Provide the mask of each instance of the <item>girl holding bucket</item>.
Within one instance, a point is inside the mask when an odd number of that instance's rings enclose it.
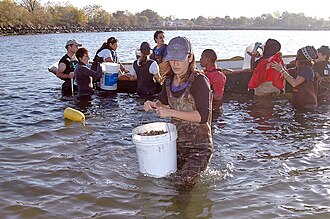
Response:
[[[193,186],[196,182],[201,172],[205,170],[211,157],[213,149],[211,126],[211,92],[208,80],[205,76],[196,70],[196,64],[195,57],[192,51],[192,47],[190,41],[184,37],[175,37],[169,43],[167,50],[167,55],[165,59],[170,62],[171,68],[170,76],[166,80],[159,98],[156,102],[146,101],[144,104],[145,111],[155,110],[158,116],[162,118],[172,117],[172,123],[176,125],[178,134],[177,145],[178,184],[178,186],[183,187]]]

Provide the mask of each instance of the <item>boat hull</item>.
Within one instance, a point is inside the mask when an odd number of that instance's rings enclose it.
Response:
[[[252,76],[252,71],[250,72],[244,72],[229,74],[226,75],[227,79],[225,87],[225,92],[232,93],[238,93],[242,94],[247,93],[252,93],[253,95],[253,91],[249,91],[248,88],[248,83],[250,79]],[[135,93],[136,91],[137,85],[137,81],[118,81],[117,90],[114,92],[123,93]]]
[[[217,60],[217,66],[226,69],[231,69],[232,73],[226,72],[227,81],[225,87],[225,93],[249,94],[253,94],[253,90],[248,90],[248,84],[251,78],[253,73],[253,69],[242,69],[243,63],[244,61],[243,57],[236,56],[230,59]],[[135,93],[137,88],[137,81],[121,80],[119,79],[117,86],[117,90],[109,92],[126,93]],[[293,60],[296,57],[292,55],[288,55],[283,57],[283,59],[286,64]],[[55,71],[57,68],[57,62],[48,68],[49,71],[55,74]],[[285,92],[292,92],[292,87],[286,82]],[[131,68],[132,63],[122,63],[127,69]],[[202,69],[198,61],[197,63],[197,68]],[[55,70],[51,70],[54,68]]]
[[[224,92],[226,93],[249,94],[253,94],[254,91],[248,89],[248,84],[251,78],[253,73],[253,69],[242,69],[244,58],[239,56],[228,59],[217,60],[217,66],[226,69],[231,69],[234,71],[231,73],[226,73],[227,79]],[[136,93],[137,81],[118,81],[118,85],[117,92],[122,93]],[[296,57],[293,55],[287,55],[282,57],[286,64],[293,60]],[[285,91],[287,93],[292,93],[292,87],[286,82]],[[126,68],[130,69],[131,63],[124,63]],[[197,63],[197,68],[202,69],[198,61]]]

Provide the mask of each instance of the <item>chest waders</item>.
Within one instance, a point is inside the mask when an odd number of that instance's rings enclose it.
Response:
[[[172,118],[172,123],[176,125],[178,135],[177,144],[177,156],[178,178],[178,185],[185,187],[193,186],[195,183],[201,172],[205,170],[212,155],[213,147],[210,122],[211,117],[209,114],[209,121],[203,124],[176,119]],[[171,88],[171,83],[166,83],[166,90],[168,98],[169,106],[173,109],[190,112],[196,110],[195,102],[193,97],[189,92],[197,73],[192,73],[189,79],[189,82],[182,95],[177,98],[172,95]]]

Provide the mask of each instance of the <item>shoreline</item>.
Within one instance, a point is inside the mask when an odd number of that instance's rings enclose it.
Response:
[[[42,27],[42,26],[37,27],[25,25],[20,25],[12,26],[14,25],[9,25],[4,27],[0,25],[0,36],[28,35],[48,34],[61,33],[72,33],[95,32],[119,32],[124,31],[122,32],[129,31],[155,31],[160,29],[165,31],[174,30],[276,30],[311,31],[329,31],[330,29],[313,28],[293,28],[271,27],[273,28],[265,27],[256,28],[248,27],[236,27],[214,26],[199,26],[189,27],[185,26],[169,27],[160,27],[162,28],[156,27],[104,27],[82,26],[75,26],[71,27],[61,26],[46,26]]]

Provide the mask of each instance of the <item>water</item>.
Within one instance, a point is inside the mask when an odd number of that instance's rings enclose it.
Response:
[[[80,105],[72,98],[63,98],[60,93],[61,81],[47,71],[47,67],[65,54],[64,44],[68,38],[77,38],[93,53],[107,37],[114,36],[119,38],[119,53],[122,61],[133,61],[135,50],[142,41],[152,42],[153,32],[123,32],[119,33],[90,33],[0,37],[1,58],[0,111],[0,204],[1,218],[273,218],[330,218],[330,170],[329,151],[330,105],[321,105],[317,111],[312,113],[299,112],[292,109],[290,96],[269,100],[254,100],[252,96],[226,94],[223,107],[224,113],[213,125],[214,152],[210,165],[192,191],[177,191],[172,178],[156,179],[145,177],[139,174],[134,145],[131,140],[131,131],[143,120],[156,121],[154,113],[144,113],[141,100],[132,95],[98,92],[89,105]],[[256,41],[265,41],[270,37],[278,39],[282,44],[282,53],[291,55],[299,48],[308,44],[317,46],[330,44],[330,32],[287,31],[166,31],[167,40],[178,35],[190,37],[198,59],[203,49],[210,47],[217,51],[219,58],[227,58],[242,54],[247,45]],[[85,125],[64,120],[63,112],[66,107],[73,107],[84,112],[87,119]]]

